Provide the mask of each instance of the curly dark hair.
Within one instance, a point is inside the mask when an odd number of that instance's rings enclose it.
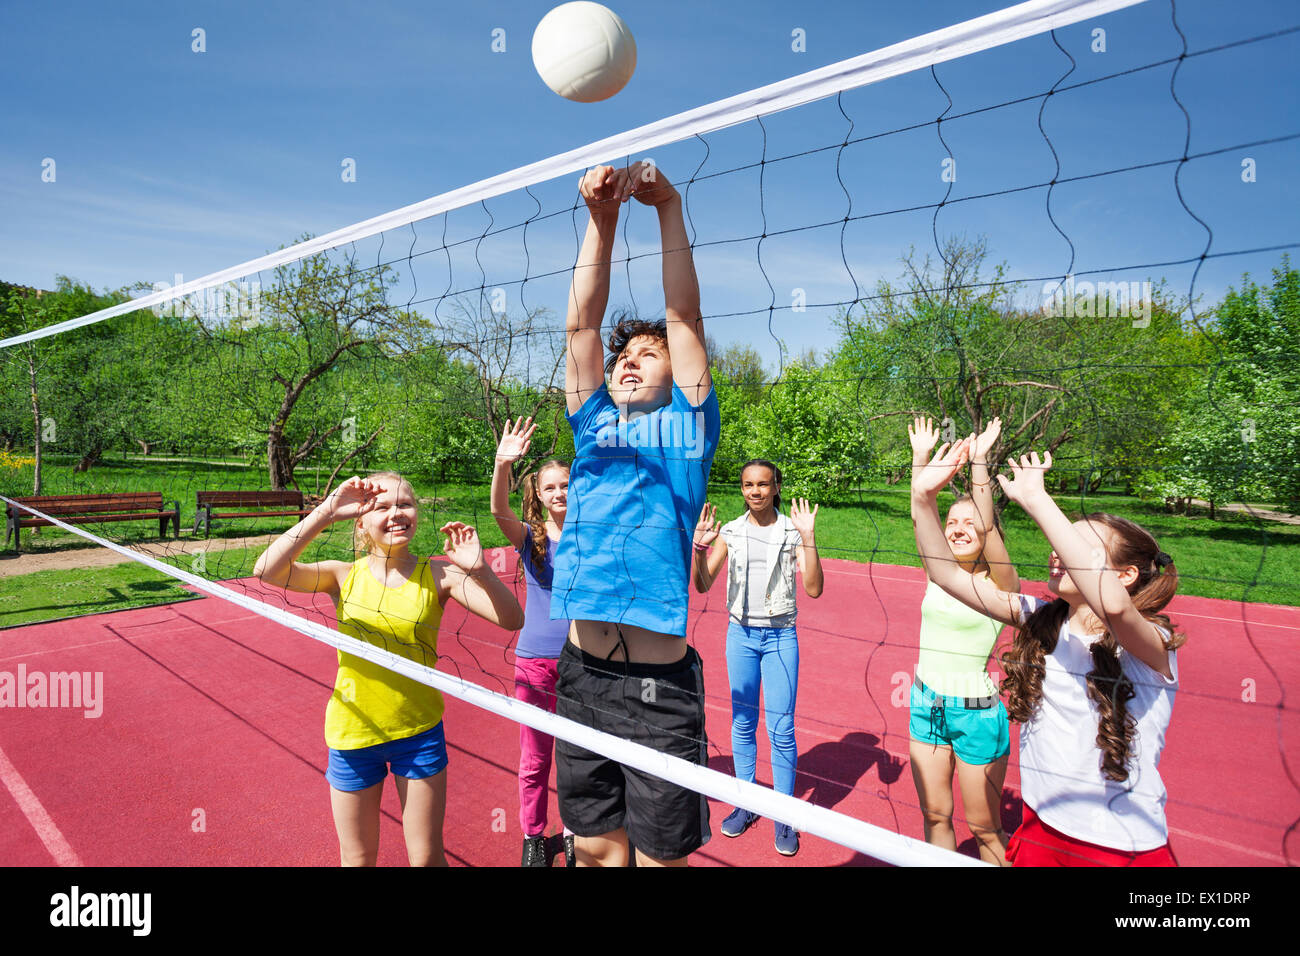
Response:
[[[1111,568],[1137,567],[1139,574],[1129,589],[1135,608],[1147,619],[1169,633],[1164,645],[1174,651],[1186,641],[1186,636],[1176,632],[1167,616],[1159,613],[1177,593],[1178,575],[1172,561],[1160,551],[1154,538],[1137,523],[1107,513],[1086,514],[1083,519],[1109,527],[1113,533],[1108,558]],[[1115,636],[1108,631],[1090,647],[1094,668],[1087,676],[1087,693],[1099,710],[1097,745],[1102,753],[1101,771],[1111,781],[1126,781],[1136,721],[1126,707],[1137,693],[1121,669]],[[1007,710],[1012,721],[1027,723],[1041,702],[1045,656],[1055,649],[1061,628],[1069,616],[1069,605],[1062,597],[1041,606],[1023,622],[1002,662],[1006,674],[1000,689],[1007,694]]]
[[[660,340],[666,351],[668,347],[667,326],[666,319],[651,321],[641,319],[627,312],[615,313],[615,325],[610,334],[607,344],[610,354],[605,363],[605,376],[611,375],[619,359],[631,341],[641,336],[649,336]]]

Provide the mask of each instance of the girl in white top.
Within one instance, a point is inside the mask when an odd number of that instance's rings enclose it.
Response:
[[[937,515],[936,496],[969,457],[973,436],[950,447],[945,443],[927,466],[913,471],[911,508],[917,538],[930,578],[963,603],[1019,630],[1003,665],[1008,677],[1002,682],[1012,720],[1022,722],[1020,761],[1025,817],[1006,854],[1017,865],[1176,864],[1169,849],[1164,809],[1166,793],[1157,769],[1177,687],[1176,650],[1184,641],[1161,612],[1177,589],[1177,571],[1149,533],[1128,520],[1098,513],[1071,524],[1044,488],[1043,478],[1052,456],[1029,455],[1008,463],[1014,477],[997,476],[1003,490],[1035,520],[1051,544],[1049,587],[1056,599],[1048,602],[1003,591],[990,581],[964,573],[954,564]]]

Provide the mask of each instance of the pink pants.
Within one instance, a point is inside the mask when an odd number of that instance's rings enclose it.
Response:
[[[554,750],[554,737],[520,724],[520,755],[518,775],[521,829],[526,837],[542,835],[546,827],[548,812],[548,786]],[[515,698],[555,714],[556,702],[557,660],[549,658],[517,658],[515,668]]]

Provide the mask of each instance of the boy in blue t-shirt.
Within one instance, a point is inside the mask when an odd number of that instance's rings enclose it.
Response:
[[[591,217],[574,274],[567,316],[566,394],[575,443],[566,526],[555,558],[551,615],[573,620],[558,666],[558,714],[700,764],[705,762],[703,687],[699,656],[685,641],[692,531],[700,510],[720,432],[719,410],[708,367],[698,286],[679,193],[652,164],[638,163],[627,169],[593,167],[579,183]],[[627,865],[629,838],[642,865],[681,864],[710,837],[704,796],[620,765],[583,748],[557,740],[557,776],[561,817],[576,835],[578,862],[588,865]],[[666,320],[654,323],[622,317],[609,339],[610,358],[606,360],[600,332],[608,299],[611,256],[621,204],[632,197],[658,211],[661,233]]]

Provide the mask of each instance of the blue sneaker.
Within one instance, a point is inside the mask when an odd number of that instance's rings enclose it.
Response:
[[[751,826],[759,820],[758,815],[742,808],[735,808],[725,819],[721,825],[721,833],[727,837],[739,837]]]
[[[785,856],[795,856],[799,849],[799,837],[798,832],[788,825],[776,823],[774,845],[778,853]]]

